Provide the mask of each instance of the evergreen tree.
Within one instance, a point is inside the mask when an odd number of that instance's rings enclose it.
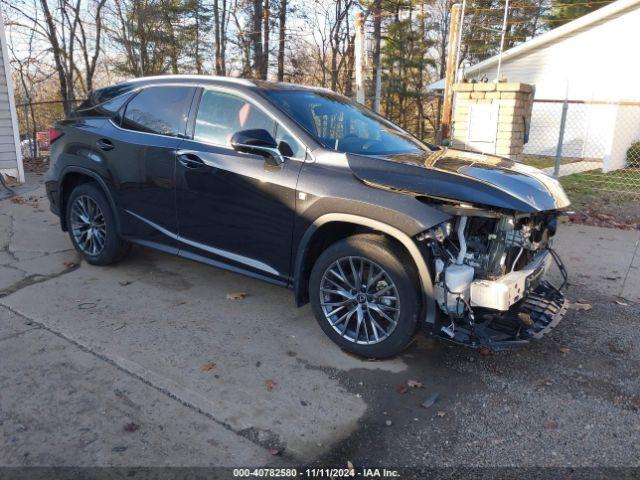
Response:
[[[583,0],[553,0],[552,3],[551,12],[546,18],[547,22],[551,28],[557,27],[594,11],[612,2],[614,0],[598,0],[591,2]]]

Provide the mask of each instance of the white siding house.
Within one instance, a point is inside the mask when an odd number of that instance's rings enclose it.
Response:
[[[16,111],[6,41],[4,25],[0,14],[0,42],[1,46],[0,51],[0,174],[8,175],[24,183],[24,173],[20,145]]]
[[[640,106],[621,105],[617,102],[640,102],[640,55],[637,50],[640,45],[640,0],[619,0],[600,9],[503,52],[500,76],[510,82],[521,82],[535,85],[535,100],[555,100],[586,101],[586,104],[574,103],[569,105],[563,151],[563,156],[604,159],[604,171],[624,167],[626,150],[633,141],[640,140]],[[529,137],[531,142],[525,147],[525,153],[545,155],[554,155],[556,147],[562,103],[534,103]],[[463,70],[464,79],[495,81],[498,61],[498,55]],[[442,80],[431,85],[431,89],[443,89]]]

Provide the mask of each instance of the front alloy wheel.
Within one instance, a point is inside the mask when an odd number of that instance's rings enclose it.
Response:
[[[320,301],[325,318],[334,330],[346,340],[359,344],[375,344],[386,340],[397,326],[400,315],[400,302],[397,289],[389,274],[379,265],[366,258],[353,256],[339,258],[326,269],[321,280]]]
[[[414,263],[401,245],[381,235],[369,234],[358,234],[336,242],[325,250],[317,259],[312,269],[309,281],[310,302],[318,323],[328,337],[346,351],[369,358],[383,358],[395,355],[407,346],[416,332],[418,315],[421,309],[419,282]]]

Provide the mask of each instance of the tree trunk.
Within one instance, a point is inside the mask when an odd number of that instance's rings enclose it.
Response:
[[[355,35],[349,36],[347,54],[347,66],[345,75],[344,94],[347,97],[352,98],[354,94],[353,91],[353,82],[355,62]]]
[[[203,72],[202,57],[200,51],[201,24],[200,17],[200,12],[201,4],[199,1],[196,3],[195,20],[195,45],[194,58],[196,65],[196,70],[197,74],[202,74]]]
[[[222,44],[221,29],[221,20],[219,8],[219,0],[214,0],[213,6],[214,12],[213,18],[214,24],[215,52],[215,71],[216,75],[224,75],[223,70]]]
[[[331,84],[330,89],[337,92],[338,76],[337,59],[340,41],[340,33],[342,18],[342,0],[336,0],[336,14],[335,25],[333,26],[333,30],[331,44]]]
[[[374,111],[380,112],[381,74],[382,67],[381,62],[381,0],[375,0],[373,5],[374,25],[374,37],[373,60],[373,70],[374,74],[373,83],[374,96],[373,107]]]
[[[267,80],[269,61],[269,56],[270,22],[270,4],[269,0],[264,0],[263,13],[263,56],[261,66],[261,79]]]
[[[41,4],[45,18],[47,29],[47,36],[50,42],[58,76],[60,93],[65,116],[69,115],[73,109],[73,105],[74,95],[73,86],[70,80],[67,76],[64,60],[65,53],[63,52],[58,39],[56,28],[47,0],[41,0]]]
[[[279,17],[279,40],[277,62],[277,80],[280,82],[284,81],[284,60],[285,54],[286,26],[287,4],[287,0],[281,0],[280,6]]]
[[[261,78],[262,70],[263,70],[262,63],[263,59],[262,36],[263,6],[263,0],[253,0],[253,6],[252,29],[251,35],[253,50],[253,76],[256,78]]]
[[[220,40],[220,67],[221,75],[226,76],[226,52],[227,34],[229,18],[229,13],[227,9],[227,0],[222,0],[222,11],[220,15],[220,31],[221,35]]]

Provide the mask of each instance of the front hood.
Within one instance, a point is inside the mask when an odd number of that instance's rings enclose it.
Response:
[[[419,195],[484,205],[527,213],[558,209],[568,206],[570,202],[558,181],[535,168],[498,156],[445,148],[434,152],[423,152],[416,154],[398,154],[383,156],[370,156],[347,154],[347,159],[354,175],[364,182],[376,187],[397,190]]]

